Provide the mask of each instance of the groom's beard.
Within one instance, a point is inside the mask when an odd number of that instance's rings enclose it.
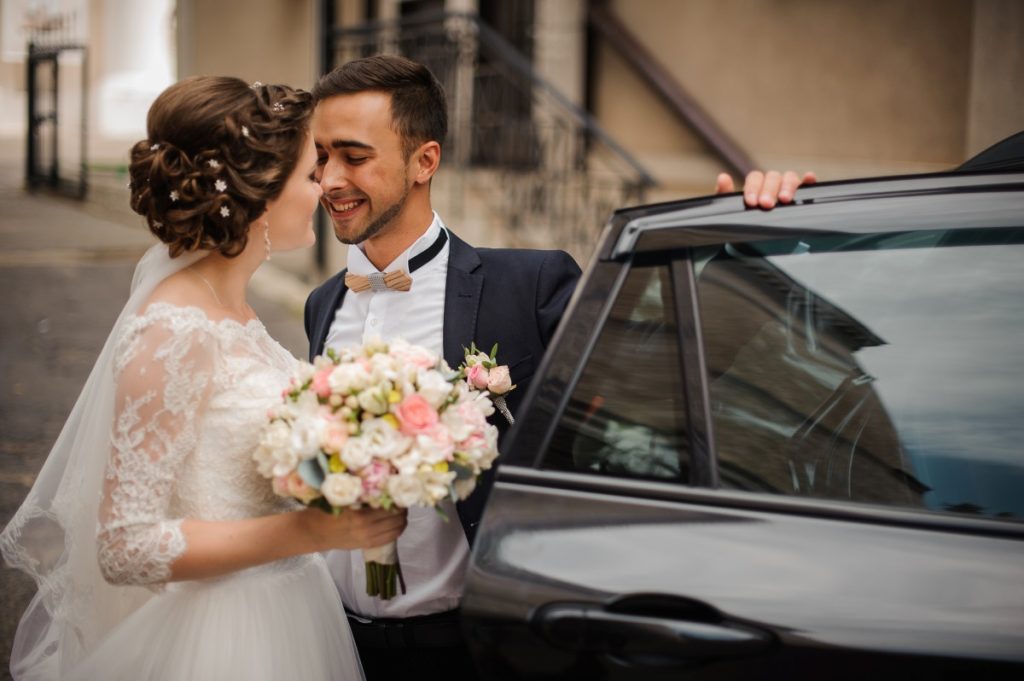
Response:
[[[362,232],[352,236],[345,236],[336,230],[336,236],[341,243],[348,245],[353,245],[361,243],[379,233],[386,227],[393,222],[402,211],[411,189],[407,187],[401,197],[368,225]]]

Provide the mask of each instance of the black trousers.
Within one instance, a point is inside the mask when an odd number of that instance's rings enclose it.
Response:
[[[440,648],[411,648],[390,649],[359,647],[360,658],[367,681],[400,681],[404,679],[419,681],[477,681],[479,678],[467,648],[463,646]]]
[[[452,611],[435,615],[400,619],[381,619],[370,622],[350,615],[349,620],[367,681],[400,681],[405,678],[420,681],[477,681],[479,677],[462,635],[458,612]]]

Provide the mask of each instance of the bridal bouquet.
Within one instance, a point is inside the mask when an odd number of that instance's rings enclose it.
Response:
[[[497,429],[485,420],[495,411],[488,391],[465,379],[465,371],[452,371],[442,358],[424,348],[401,341],[384,342],[375,340],[316,358],[312,364],[303,362],[283,392],[282,403],[271,409],[254,456],[260,474],[272,480],[274,493],[335,513],[364,507],[385,508],[436,507],[443,499],[462,500],[471,493],[481,472],[490,468],[497,454]],[[396,580],[402,581],[394,544],[365,550],[367,593],[388,600],[396,594]]]

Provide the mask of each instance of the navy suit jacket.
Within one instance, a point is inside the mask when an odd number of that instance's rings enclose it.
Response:
[[[473,342],[485,352],[498,342],[497,362],[509,365],[512,382],[518,387],[507,396],[508,409],[515,415],[535,370],[563,314],[580,275],[580,268],[566,252],[524,249],[477,249],[464,242],[449,230],[450,246],[444,306],[443,355],[449,366],[456,367],[463,362],[464,350]],[[323,352],[327,334],[346,293],[344,269],[312,292],[305,305],[305,328],[310,344],[310,359]],[[474,493],[457,505],[459,517],[471,546],[494,476],[494,467],[482,476]],[[499,448],[509,426],[497,412],[490,420],[499,428]]]

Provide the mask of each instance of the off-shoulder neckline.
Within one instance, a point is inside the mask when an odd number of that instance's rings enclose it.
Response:
[[[198,317],[209,324],[215,327],[225,326],[239,328],[245,330],[261,330],[265,328],[262,322],[258,317],[244,322],[228,317],[214,320],[201,308],[195,305],[181,305],[165,301],[154,301],[148,305],[142,313],[136,312],[129,315],[140,320],[150,317],[153,312],[159,312],[163,310],[172,311],[183,311]]]

